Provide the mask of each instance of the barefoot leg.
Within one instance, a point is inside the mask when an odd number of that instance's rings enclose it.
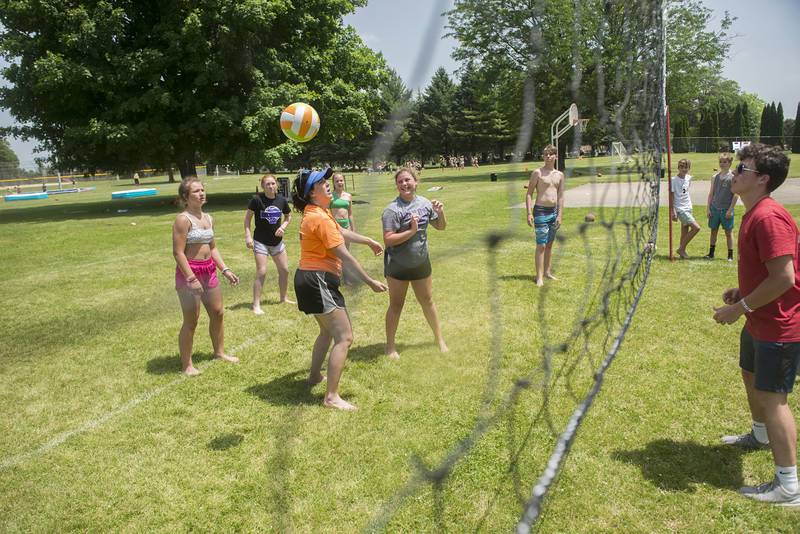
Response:
[[[387,282],[389,293],[389,304],[385,317],[386,341],[385,354],[392,359],[399,359],[400,355],[397,351],[395,342],[396,334],[400,318],[404,305],[409,283],[408,281],[398,280],[391,277],[387,277]]]
[[[192,292],[188,289],[180,289],[177,291],[183,317],[183,321],[178,338],[182,372],[190,376],[195,376],[201,372],[194,367],[192,359],[193,338],[199,318],[200,308],[200,297]]]
[[[440,324],[436,307],[432,297],[432,276],[426,278],[421,280],[415,280],[411,282],[415,295],[422,308],[425,317],[434,335],[437,344],[441,352],[448,352],[448,348],[443,338]]]
[[[344,367],[349,349],[353,340],[351,324],[345,309],[337,309],[327,314],[315,316],[322,329],[326,330],[333,339],[333,346],[330,352],[328,363],[327,390],[323,404],[328,407],[346,410],[352,410],[357,408],[340,397],[338,393],[338,386]]]
[[[261,315],[264,313],[261,307],[261,299],[263,287],[266,275],[267,267],[266,256],[254,252],[254,256],[256,265],[256,271],[253,286],[253,295],[252,310],[257,315]]]
[[[279,303],[286,303],[295,304],[295,302],[289,299],[287,295],[288,289],[288,279],[289,275],[288,262],[288,256],[285,249],[277,255],[272,257],[278,273],[279,297]]]
[[[219,286],[206,290],[201,297],[203,303],[209,316],[209,332],[212,342],[214,353],[214,357],[231,363],[238,363],[239,359],[234,356],[226,355],[224,348],[224,324],[223,320],[224,314],[223,302],[221,289]]]

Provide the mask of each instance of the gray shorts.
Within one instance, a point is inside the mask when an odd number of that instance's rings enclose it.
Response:
[[[254,240],[254,247],[253,249],[255,254],[262,255],[277,256],[286,249],[285,244],[282,240],[278,245],[272,246],[263,244],[263,243]]]
[[[676,214],[682,226],[689,226],[695,224],[695,219],[692,214],[692,210],[680,210],[676,209]]]

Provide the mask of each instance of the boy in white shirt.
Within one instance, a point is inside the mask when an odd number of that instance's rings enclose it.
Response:
[[[681,236],[679,246],[676,252],[681,258],[686,259],[689,257],[685,250],[687,246],[700,230],[700,225],[697,223],[692,214],[692,204],[689,192],[691,184],[692,176],[688,174],[691,164],[689,160],[685,159],[681,159],[678,163],[678,174],[671,179],[670,195],[673,207],[671,215],[673,221],[680,221],[681,225]]]

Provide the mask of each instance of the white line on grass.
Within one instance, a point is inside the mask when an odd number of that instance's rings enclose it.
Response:
[[[0,470],[4,470],[42,455],[59,446],[72,437],[98,428],[113,418],[130,410],[136,406],[157,396],[166,390],[188,378],[184,374],[173,380],[149,391],[117,407],[94,419],[90,420],[71,430],[62,433],[54,437],[36,449],[4,459],[0,463]],[[234,354],[249,347],[265,338],[266,334],[248,340],[233,349]],[[198,363],[197,367],[206,367],[212,364],[217,360],[211,360],[203,365]]]

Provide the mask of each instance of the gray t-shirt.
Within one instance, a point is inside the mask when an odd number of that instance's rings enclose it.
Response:
[[[392,201],[385,209],[382,216],[382,223],[384,232],[389,231],[397,233],[410,229],[412,213],[418,215],[418,230],[416,234],[406,241],[396,246],[387,247],[385,253],[391,261],[405,267],[414,267],[425,261],[428,257],[427,242],[427,227],[429,222],[438,218],[438,214],[433,210],[432,204],[427,198],[417,196],[409,202],[405,202],[399,197]]]
[[[723,210],[727,210],[730,206],[733,198],[733,194],[731,190],[731,186],[733,175],[729,170],[727,174],[718,173],[713,179],[712,185],[714,188],[714,192],[711,203],[711,206],[717,209]]]

